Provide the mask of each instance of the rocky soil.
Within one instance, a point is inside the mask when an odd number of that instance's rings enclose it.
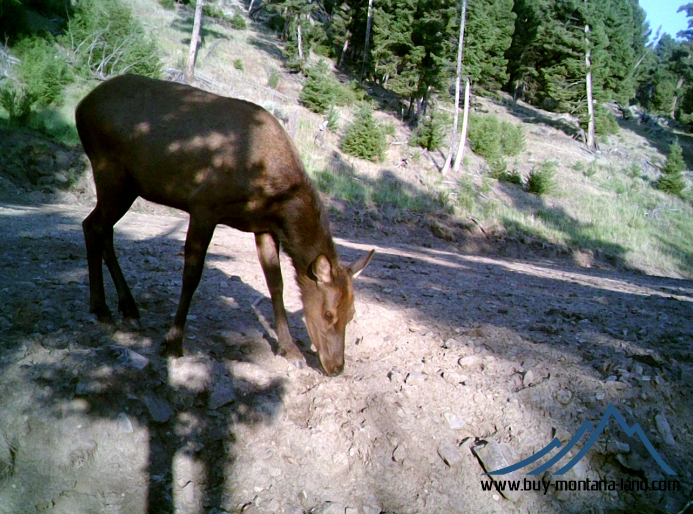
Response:
[[[188,219],[144,204],[115,227],[120,261],[142,313],[141,326],[98,324],[88,312],[88,278],[80,221],[89,213],[89,195],[22,196],[6,189],[0,221],[0,513],[300,513],[347,514],[473,512],[684,512],[692,491],[693,282],[647,276],[604,267],[578,268],[568,259],[485,241],[492,251],[468,253],[427,233],[400,228],[387,235],[342,216],[334,226],[343,260],[351,261],[372,247],[378,252],[357,283],[357,315],[348,330],[347,365],[344,375],[330,379],[321,373],[302,321],[302,308],[289,262],[284,262],[286,303],[294,336],[302,342],[310,367],[299,371],[277,355],[270,302],[251,236],[218,226],[190,315],[184,358],[160,358],[160,344],[172,321],[181,286],[182,246]],[[556,438],[566,444],[586,419],[596,427],[611,402],[630,425],[638,422],[663,460],[678,474],[667,477],[637,436],[629,437],[613,419],[584,459],[562,478],[570,480],[679,480],[679,492],[580,491],[484,492],[485,471],[529,457]],[[529,479],[528,468],[496,479]],[[115,312],[115,291],[107,278],[107,298]],[[589,438],[587,434],[561,463],[565,464]]]

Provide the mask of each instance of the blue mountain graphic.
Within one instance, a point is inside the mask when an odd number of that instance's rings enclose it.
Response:
[[[663,460],[651,443],[641,428],[637,423],[629,427],[625,420],[610,402],[598,426],[580,452],[564,466],[552,474],[561,476],[574,467],[584,456],[594,444],[605,428],[612,415],[625,433],[630,436],[636,433],[651,455],[667,475],[677,475]],[[527,474],[531,475],[539,475],[562,459],[580,439],[586,433],[595,427],[586,419],[581,425],[577,432],[566,445],[556,455],[543,465]],[[562,444],[558,438],[554,438],[548,445],[538,452],[524,460],[512,465],[495,471],[484,473],[484,475],[504,475],[524,467],[536,461],[556,448],[560,448]]]

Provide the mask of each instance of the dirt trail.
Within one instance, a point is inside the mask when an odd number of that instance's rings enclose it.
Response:
[[[297,513],[583,512],[680,511],[691,495],[692,411],[693,282],[569,266],[567,262],[535,258],[532,262],[471,255],[399,243],[372,233],[337,241],[345,262],[374,246],[379,252],[357,283],[357,314],[348,331],[347,368],[341,377],[325,378],[307,347],[309,369],[298,370],[274,354],[273,314],[251,236],[221,226],[216,231],[201,284],[192,303],[185,358],[166,360],[157,354],[179,299],[186,218],[130,212],[115,228],[119,259],[142,313],[141,327],[99,325],[89,313],[86,260],[80,223],[90,209],[82,206],[0,204],[0,513],[284,512]],[[556,437],[566,444],[586,419],[596,427],[611,402],[630,425],[638,422],[662,459],[678,473],[679,492],[510,492],[483,491],[484,471],[479,458],[501,447],[511,462],[530,457]],[[659,480],[668,478],[636,436],[628,437],[613,420],[584,459],[563,478],[570,480]],[[285,261],[286,303],[294,337],[309,341],[301,317],[301,305],[289,263]],[[107,279],[107,300],[115,311],[115,290]]]

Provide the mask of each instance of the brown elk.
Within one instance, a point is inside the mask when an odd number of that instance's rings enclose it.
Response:
[[[119,309],[126,318],[139,318],[139,312],[116,258],[113,243],[113,227],[138,197],[189,212],[189,226],[186,238],[182,291],[174,322],[165,339],[165,352],[178,356],[182,355],[184,326],[193,293],[199,284],[208,247],[217,223],[255,234],[258,256],[267,281],[275,316],[280,353],[300,368],[306,361],[292,339],[283,302],[283,284],[279,260],[280,245],[291,258],[302,298],[308,332],[317,349],[320,362],[327,375],[341,374],[344,366],[345,327],[354,315],[353,279],[371,261],[373,250],[348,266],[340,266],[325,210],[307,175],[294,144],[275,118],[262,108],[250,102],[218,96],[189,86],[127,74],[101,83],[78,104],[75,114],[77,130],[92,165],[98,204],[83,223],[87,252],[90,288],[90,309],[101,321],[112,321],[105,299],[102,265],[103,258],[116,285]]]

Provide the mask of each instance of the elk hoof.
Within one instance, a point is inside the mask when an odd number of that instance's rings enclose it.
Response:
[[[290,362],[294,366],[299,369],[304,369],[306,366],[306,362],[304,357],[297,348],[286,350],[280,350],[280,354]]]
[[[114,320],[112,314],[108,308],[105,304],[100,306],[90,308],[90,312],[96,315],[98,322],[108,324],[114,324]]]
[[[134,302],[123,302],[119,304],[119,310],[122,314],[124,318],[128,319],[132,319],[136,320],[140,318],[139,310]]]
[[[172,327],[166,337],[161,352],[162,356],[183,357],[183,331],[174,327]]]

